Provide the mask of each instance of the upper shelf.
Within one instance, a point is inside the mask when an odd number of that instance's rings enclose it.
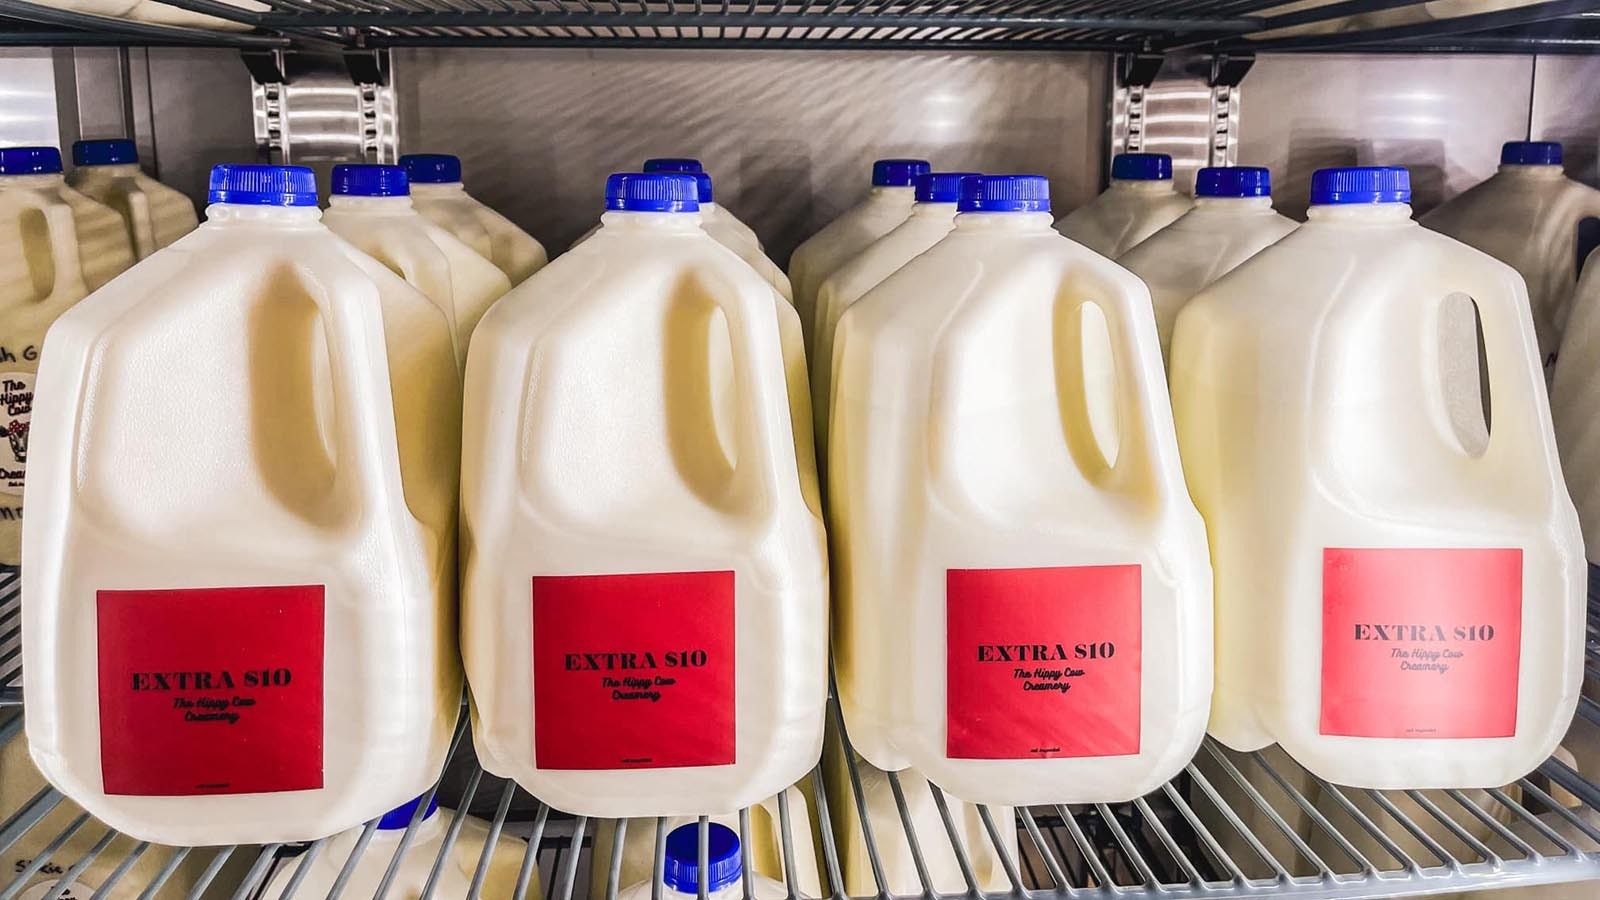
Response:
[[[0,45],[82,44],[276,46],[309,43],[361,47],[432,46],[653,46],[745,48],[1098,50],[1159,53],[1177,49],[1224,53],[1309,50],[1527,52],[1600,52],[1600,0],[1208,0],[162,0],[140,0],[116,17],[89,14],[82,9],[128,7],[126,2],[68,0],[0,0]]]

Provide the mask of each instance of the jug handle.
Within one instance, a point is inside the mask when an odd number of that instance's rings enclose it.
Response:
[[[135,257],[141,260],[153,254],[157,249],[150,209],[149,197],[141,187],[133,186],[126,195],[131,220]]]
[[[1480,322],[1492,417],[1488,441],[1481,458],[1486,460],[1519,436],[1552,434],[1552,426],[1545,380],[1532,324],[1531,306],[1526,287],[1520,276],[1505,268],[1503,276],[1485,280],[1471,289],[1463,288],[1446,294],[1460,293],[1472,299],[1476,305]],[[1543,442],[1553,449],[1553,437]]]
[[[73,209],[67,201],[30,190],[26,195],[29,207],[38,210],[45,218],[53,276],[51,293],[39,301],[47,304],[62,300],[70,303],[82,298],[88,291],[83,272]]]

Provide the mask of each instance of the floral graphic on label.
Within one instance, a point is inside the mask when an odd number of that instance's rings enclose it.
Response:
[[[0,427],[4,428],[8,442],[9,454],[0,449],[0,493],[22,495],[27,458],[35,375],[29,372],[10,371],[0,373]]]

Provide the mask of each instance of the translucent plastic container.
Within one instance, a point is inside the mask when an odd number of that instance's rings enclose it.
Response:
[[[699,228],[694,177],[661,173],[611,176],[602,230],[495,305],[477,330],[467,368],[463,465],[464,579],[462,642],[473,700],[474,743],[485,769],[518,782],[555,808],[592,817],[640,817],[725,813],[773,796],[805,775],[819,759],[826,685],[826,562],[816,485],[803,387],[793,396],[785,344],[799,340],[795,314],[762,279]]]
[[[1594,251],[1586,264],[1583,278],[1575,293],[1572,308],[1550,394],[1550,403],[1566,483],[1579,514],[1583,530],[1587,558],[1593,566],[1600,563],[1600,379],[1595,376],[1600,370],[1600,251]]]
[[[414,207],[426,218],[464,242],[480,255],[490,260],[506,274],[514,287],[548,263],[548,255],[541,244],[505,217],[467,193],[462,182],[461,162],[457,156],[443,154],[409,154],[398,160],[408,175]]]
[[[761,875],[745,873],[738,834],[727,826],[712,822],[707,828],[707,863],[704,877],[709,900],[783,900],[788,894],[787,885]],[[687,824],[675,828],[666,838],[660,897],[664,900],[693,900],[700,896],[699,829],[697,824]],[[648,875],[644,880],[618,891],[618,900],[650,900],[655,896],[651,879]]]
[[[96,817],[135,838],[177,845],[303,841],[350,828],[420,793],[438,776],[451,740],[461,687],[454,632],[458,382],[446,318],[426,297],[320,225],[314,176],[308,168],[221,165],[213,170],[207,223],[63,314],[51,329],[39,378],[22,585],[28,743],[42,775]]]
[[[1038,175],[965,178],[954,232],[874,288],[842,317],[837,334],[829,494],[839,568],[834,649],[840,700],[855,748],[880,769],[911,767],[961,800],[1006,805],[1124,801],[1143,795],[1173,776],[1193,755],[1203,735],[1211,683],[1211,582],[1202,523],[1183,483],[1148,292],[1132,274],[1050,230],[1047,181]]]
[[[1216,574],[1217,676],[1210,732],[1232,748],[1252,751],[1275,741],[1311,772],[1335,784],[1384,789],[1467,788],[1505,785],[1530,771],[1553,752],[1573,715],[1583,673],[1584,568],[1576,517],[1561,478],[1525,288],[1512,268],[1412,221],[1405,169],[1323,169],[1313,179],[1310,221],[1202,292],[1179,315],[1171,360],[1173,399],[1189,487],[1207,522]],[[1485,429],[1473,303],[1481,324],[1493,429]]]
[[[828,277],[875,241],[909,218],[914,201],[914,179],[932,169],[925,160],[881,159],[873,164],[871,191],[853,206],[798,246],[790,256],[788,272],[805,335],[807,358],[815,364],[817,347],[815,335],[817,296]]]
[[[378,165],[342,165],[334,167],[329,207],[322,218],[328,228],[405,279],[439,307],[451,324],[457,359],[464,366],[471,333],[490,306],[510,289],[509,279],[494,264],[448,232],[428,221],[416,211],[410,198],[407,175],[401,167]]]
[[[711,191],[710,180],[701,161],[693,158],[671,158],[661,157],[646,160],[643,166],[643,172],[676,172],[708,176],[701,179],[700,208],[703,228],[715,238],[726,245],[732,237],[761,249],[762,245],[755,231],[725,207],[715,202]]]
[[[1106,257],[1115,259],[1188,212],[1192,204],[1191,198],[1177,191],[1173,182],[1170,155],[1155,153],[1123,153],[1113,157],[1111,187],[1090,202],[1061,218],[1055,225],[1057,231],[1076,242]]]
[[[45,332],[60,314],[134,264],[133,250],[116,212],[68,186],[63,178],[59,151],[52,147],[0,148],[0,400],[1,424],[8,442],[0,448],[0,564],[17,565],[20,561],[23,483],[28,464],[35,381]]]
[[[1195,207],[1117,259],[1118,263],[1142,279],[1150,291],[1164,359],[1169,358],[1172,332],[1179,311],[1196,293],[1298,227],[1294,221],[1276,213],[1272,208],[1270,174],[1266,168],[1244,167],[1201,168],[1196,181]]]
[[[133,141],[125,139],[78,141],[73,144],[74,170],[67,180],[73,188],[116,211],[122,218],[137,258],[143,259],[198,227],[198,218],[193,204],[186,195],[144,174]]]
[[[1460,240],[1514,267],[1526,282],[1541,356],[1548,377],[1552,376],[1558,349],[1571,312],[1573,292],[1583,260],[1600,242],[1600,191],[1564,175],[1562,145],[1554,142],[1507,142],[1502,149],[1501,165],[1493,176],[1429,212],[1421,218],[1422,225]]]

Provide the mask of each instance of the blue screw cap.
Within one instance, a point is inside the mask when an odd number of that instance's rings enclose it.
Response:
[[[1266,167],[1208,167],[1200,169],[1197,175],[1195,194],[1200,197],[1236,198],[1269,197],[1271,193],[1270,172]]]
[[[1503,143],[1500,162],[1503,165],[1561,165],[1563,161],[1563,148],[1559,142],[1539,141],[1515,141]]]
[[[680,893],[697,894],[699,887],[698,847],[698,824],[685,824],[671,831],[667,836],[663,866],[663,880],[666,887]],[[731,829],[716,822],[707,825],[708,856],[707,891],[713,893],[736,883],[742,878],[743,870],[738,835]]]
[[[41,146],[13,147],[0,149],[0,175],[54,174],[62,172],[62,162],[59,150],[55,147]]]
[[[698,202],[703,205],[713,202],[714,194],[712,178],[705,172],[700,160],[693,158],[652,158],[645,161],[642,171],[646,173],[666,172],[671,173],[692,174],[698,179]]]
[[[376,828],[380,830],[398,830],[407,828],[416,810],[421,803],[423,797],[418,797],[387,812],[379,819]],[[437,791],[430,800],[422,818],[423,822],[438,812]]]
[[[1048,179],[1039,175],[979,175],[962,179],[957,209],[959,213],[982,212],[1048,212],[1050,208]]]
[[[926,160],[904,159],[879,159],[873,163],[872,185],[880,187],[903,187],[912,186],[916,177],[931,171],[931,166]]]
[[[72,158],[75,166],[115,165],[137,163],[139,159],[135,143],[128,139],[105,139],[101,140],[78,140],[72,146]]]
[[[404,168],[411,183],[449,184],[462,181],[462,169],[459,157],[448,154],[408,154],[400,157],[399,164]]]
[[[1412,197],[1408,170],[1403,167],[1349,167],[1320,169],[1313,173],[1309,202],[1315,205],[1392,203],[1408,203]]]
[[[645,212],[697,212],[699,208],[699,195],[698,180],[694,174],[657,172],[659,173],[616,173],[609,176],[606,185],[606,208],[610,210]]]
[[[219,203],[269,206],[316,207],[318,203],[315,173],[310,168],[296,166],[252,165],[223,164],[212,167],[209,181],[208,202]]]
[[[981,173],[969,172],[930,172],[918,176],[915,181],[915,201],[919,203],[955,203],[959,201],[961,183],[963,179],[976,176]]]
[[[346,164],[334,166],[331,179],[331,193],[335,195],[370,197],[392,197],[409,196],[409,180],[406,172],[401,166],[368,164]]]
[[[1163,181],[1172,179],[1172,161],[1170,155],[1159,153],[1122,153],[1114,156],[1112,163],[1112,178],[1118,180]]]

